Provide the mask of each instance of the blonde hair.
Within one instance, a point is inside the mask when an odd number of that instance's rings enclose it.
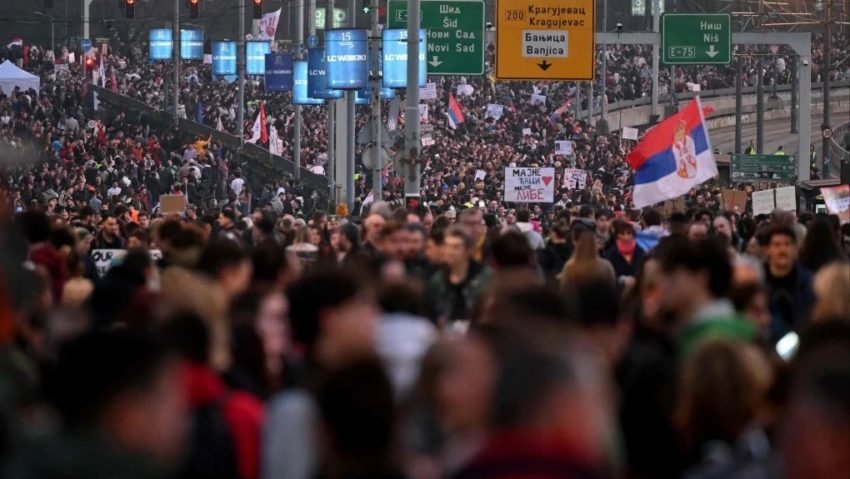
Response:
[[[675,424],[689,447],[698,447],[703,440],[716,439],[732,442],[758,418],[758,414],[766,404],[768,390],[773,382],[772,370],[767,359],[756,347],[743,342],[724,338],[705,340],[687,357],[679,375],[678,384],[678,399],[673,416]]]
[[[836,261],[822,267],[815,276],[813,286],[816,297],[816,302],[812,314],[812,320],[816,322],[834,319],[850,320],[850,293],[850,263]]]

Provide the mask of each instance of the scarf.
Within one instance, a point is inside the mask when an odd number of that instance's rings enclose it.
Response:
[[[635,240],[627,241],[617,239],[616,242],[617,249],[620,253],[626,260],[629,263],[631,263],[637,244]]]

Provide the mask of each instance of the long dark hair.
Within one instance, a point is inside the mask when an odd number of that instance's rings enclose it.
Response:
[[[816,271],[826,264],[839,259],[846,259],[846,257],[842,252],[831,227],[827,220],[819,218],[812,222],[808,230],[800,252],[800,261],[807,268],[812,271]]]

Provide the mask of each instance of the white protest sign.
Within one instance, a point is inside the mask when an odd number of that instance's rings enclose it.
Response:
[[[546,96],[544,95],[536,94],[532,94],[531,97],[530,101],[531,105],[545,105],[546,101]]]
[[[552,203],[554,196],[554,168],[505,168],[505,182],[504,201],[518,203]]]
[[[427,123],[429,118],[428,111],[428,105],[424,104],[420,104],[418,105],[419,109],[419,114],[420,122],[423,123]]]
[[[850,185],[845,184],[833,187],[824,187],[820,188],[824,201],[826,207],[830,213],[838,215],[842,224],[850,222]]]
[[[776,197],[776,207],[785,211],[797,211],[796,186],[788,186],[775,189]]]
[[[499,104],[488,104],[485,117],[489,118],[493,118],[499,120],[503,116],[504,110],[504,106]]]
[[[309,168],[315,174],[320,175],[324,175],[325,173],[325,168],[321,165],[315,165]]]
[[[74,52],[70,52],[68,56],[68,63],[75,63],[75,54]]]
[[[572,168],[566,168],[564,174],[563,185],[568,189],[585,189],[587,182],[587,173],[585,170]]]
[[[420,99],[425,100],[436,99],[437,95],[436,84],[434,83],[426,83],[426,85],[424,88],[420,88]]]
[[[463,85],[458,85],[457,88],[457,94],[460,96],[470,96],[474,93],[474,89],[471,85],[465,84]]]
[[[212,64],[212,54],[204,54],[203,59],[203,64]]]
[[[125,249],[95,249],[90,252],[94,263],[97,274],[99,278],[104,277],[109,270],[123,259],[127,252]],[[156,262],[162,258],[162,254],[161,250],[156,249],[154,250],[149,250],[151,261]]]
[[[622,127],[622,138],[629,140],[638,140],[638,129],[631,127]]]
[[[429,135],[422,137],[421,142],[423,147],[428,146],[434,145],[435,144],[435,140]]]
[[[477,169],[475,173],[474,181],[479,181],[484,180],[486,176],[486,172],[485,171],[481,169]]]
[[[763,214],[770,214],[775,207],[774,190],[770,189],[771,190],[754,191],[751,196],[752,202],[753,215],[755,216]]]
[[[557,154],[561,155],[568,156],[573,154],[573,142],[568,140],[563,140],[561,141],[556,141],[557,149]]]
[[[531,128],[523,128],[522,133],[525,136],[530,136],[532,133]]]

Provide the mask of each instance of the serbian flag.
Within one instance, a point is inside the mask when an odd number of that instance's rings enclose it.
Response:
[[[696,97],[684,109],[660,123],[649,131],[633,151],[628,155],[627,160],[635,171],[633,202],[637,209],[685,194],[692,188],[718,175],[718,171],[712,152],[708,131],[700,99]]]
[[[460,104],[456,100],[452,94],[449,95],[448,113],[447,113],[449,125],[454,130],[459,124],[464,122],[464,118]]]

